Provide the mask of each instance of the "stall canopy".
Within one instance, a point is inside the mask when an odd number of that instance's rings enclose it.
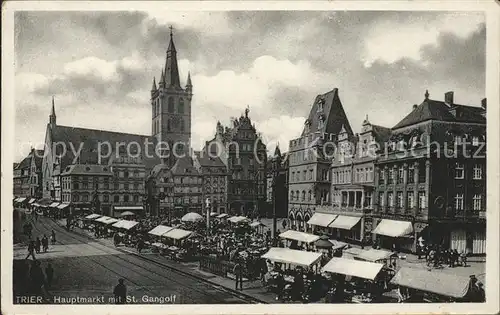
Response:
[[[372,280],[374,280],[381,270],[384,264],[361,261],[349,259],[333,257],[322,269],[323,272],[337,273],[340,274],[357,277]]]
[[[95,217],[95,221],[98,222],[104,223],[109,219],[111,218],[107,216],[101,216],[99,217]]]
[[[25,197],[21,197],[17,199],[16,202],[20,203],[25,201],[27,199]]]
[[[350,248],[348,248],[344,249],[344,253],[347,253],[353,256],[357,256],[363,252],[364,250],[358,248],[352,247]]]
[[[430,271],[426,269],[421,269],[405,267],[402,267],[391,280],[391,283],[405,287],[455,298],[463,298],[468,292],[470,278],[441,272]]]
[[[28,203],[31,204],[35,202],[35,199],[33,198],[31,198]]]
[[[248,221],[248,218],[247,218],[243,216],[234,216],[228,219],[228,220],[233,223],[238,223]]]
[[[57,202],[53,202],[48,206],[51,207],[56,207],[61,203]]]
[[[89,215],[88,215],[84,218],[86,219],[90,219],[88,220],[95,219],[101,217],[101,215],[97,214],[91,214]]]
[[[124,229],[128,230],[132,228],[138,224],[139,224],[139,222],[126,220],[120,220],[112,225],[113,227],[118,228]]]
[[[292,230],[288,230],[288,231],[282,233],[278,236],[281,238],[292,240],[294,240],[307,243],[312,243],[319,239],[319,236],[302,232]]]
[[[322,255],[321,253],[313,252],[309,252],[284,248],[270,248],[268,252],[261,256],[262,258],[277,262],[284,263],[301,266],[308,267],[318,262]]]
[[[175,228],[163,225],[159,225],[148,232],[148,234],[154,235],[157,236],[161,236],[166,233]]]
[[[376,234],[385,235],[391,237],[399,237],[407,235],[413,232],[412,223],[407,221],[399,221],[393,220],[383,219],[377,226],[372,233]]]
[[[181,229],[175,229],[175,228],[169,231],[162,235],[165,237],[174,239],[179,240],[183,239],[191,235],[193,232]]]
[[[251,223],[250,222],[250,227],[254,227],[263,226],[264,224],[258,221],[256,221]]]
[[[144,209],[144,207],[142,206],[115,206],[114,209],[116,211],[139,211]]]
[[[111,224],[115,223],[119,221],[119,219],[113,218],[112,219],[111,217],[107,219],[104,223],[108,225]]]
[[[323,213],[314,213],[310,220],[306,224],[320,226],[324,227],[328,227],[328,225],[334,221],[338,216],[338,215]]]
[[[69,203],[62,203],[56,207],[59,209],[63,209],[69,206]]]
[[[182,223],[183,222],[195,222],[202,221],[205,219],[200,214],[193,212],[191,212],[186,214],[181,218]]]
[[[226,214],[228,213],[223,213],[218,215],[217,214],[216,218],[224,218],[230,215]]]
[[[362,259],[367,261],[376,262],[378,261],[387,259],[392,256],[397,254],[392,252],[383,250],[371,249],[363,251],[357,255],[357,258]]]
[[[343,216],[339,215],[333,222],[328,225],[328,227],[348,230],[352,229],[361,219],[361,217]]]
[[[347,243],[335,240],[330,239],[329,241],[333,244],[332,250],[337,250],[345,247],[346,245],[347,247]]]

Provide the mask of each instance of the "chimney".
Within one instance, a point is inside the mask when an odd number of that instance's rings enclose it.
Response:
[[[485,110],[486,110],[487,100],[486,98],[485,98],[481,100],[481,107]]]
[[[454,105],[453,100],[454,92],[452,91],[448,91],[450,92],[446,92],[444,96],[445,103],[449,106],[453,106]]]
[[[413,106],[413,110],[415,110],[418,106],[419,105],[415,104]]]

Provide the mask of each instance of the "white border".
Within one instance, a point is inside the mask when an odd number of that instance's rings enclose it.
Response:
[[[499,60],[500,6],[492,0],[478,0],[474,1],[332,1],[294,1],[290,2],[278,1],[235,1],[137,2],[94,1],[90,2],[32,1],[7,2],[3,4],[2,19],[2,154],[1,228],[2,253],[1,257],[2,275],[2,289],[1,302],[3,314],[83,314],[87,312],[113,314],[156,314],[167,312],[177,314],[342,314],[387,314],[391,313],[406,314],[438,313],[463,314],[467,313],[482,314],[499,313],[499,290],[498,286],[499,272],[499,167],[499,81],[500,65]],[[486,93],[488,100],[487,148],[488,152],[487,167],[487,240],[486,285],[487,304],[364,304],[360,305],[344,304],[285,304],[241,306],[235,305],[140,305],[114,306],[52,305],[48,306],[34,305],[12,305],[12,208],[13,174],[12,165],[13,139],[15,115],[13,105],[14,101],[14,10],[47,11],[107,11],[151,9],[152,6],[179,11],[275,10],[359,10],[384,11],[389,10],[412,11],[484,11],[486,15],[487,34]]]

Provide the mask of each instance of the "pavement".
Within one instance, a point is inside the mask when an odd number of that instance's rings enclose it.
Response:
[[[56,232],[57,243],[49,248],[49,252],[37,254],[36,258],[40,261],[43,269],[50,263],[55,270],[53,283],[48,288],[47,293],[44,297],[48,303],[65,304],[73,303],[80,304],[113,304],[112,290],[119,278],[124,278],[130,303],[179,304],[241,304],[256,303],[257,301],[249,296],[227,289],[217,278],[211,282],[205,280],[214,276],[199,274],[195,276],[172,268],[167,268],[166,262],[160,262],[135,255],[132,251],[128,252],[121,248],[115,248],[105,240],[94,240],[81,233],[68,232],[52,219],[41,217],[34,224],[33,237],[49,235],[52,229]],[[13,304],[22,303],[20,297],[29,295],[31,287],[27,277],[30,260],[24,260],[28,250],[24,244],[26,239],[14,246],[14,297]]]

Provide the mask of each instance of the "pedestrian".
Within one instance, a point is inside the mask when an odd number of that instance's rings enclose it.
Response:
[[[56,235],[54,230],[52,230],[51,233],[51,242],[53,246],[56,242]]]
[[[117,304],[126,304],[126,299],[127,289],[124,283],[124,279],[122,278],[121,278],[117,281],[119,282],[115,287],[113,291],[114,296],[116,305]]]
[[[24,259],[28,259],[31,255],[33,258],[33,260],[36,260],[35,255],[35,243],[34,241],[30,241],[28,245],[28,254],[26,258]]]
[[[459,262],[459,258],[460,254],[458,253],[457,249],[454,249],[453,252],[453,256],[454,266],[458,266]]]
[[[462,264],[463,267],[467,267],[467,254],[464,248],[460,254],[460,256]]]
[[[43,252],[47,252],[48,251],[48,247],[49,243],[47,236],[46,237],[45,233],[42,239],[42,242]]]
[[[233,269],[233,272],[235,276],[235,290],[238,290],[238,283],[241,291],[242,289],[243,291],[243,276],[242,278],[243,267],[241,263],[239,258],[236,262],[236,264]]]
[[[47,283],[47,287],[48,285],[49,289],[52,283],[54,272],[54,270],[51,264],[52,263],[48,263],[48,264],[45,270],[46,277]]]
[[[402,303],[404,300],[404,298],[401,291],[401,287],[398,286],[396,290],[396,294],[398,299],[398,303]]]
[[[37,254],[39,254],[41,250],[41,241],[39,237],[37,237],[35,241],[35,250]]]

